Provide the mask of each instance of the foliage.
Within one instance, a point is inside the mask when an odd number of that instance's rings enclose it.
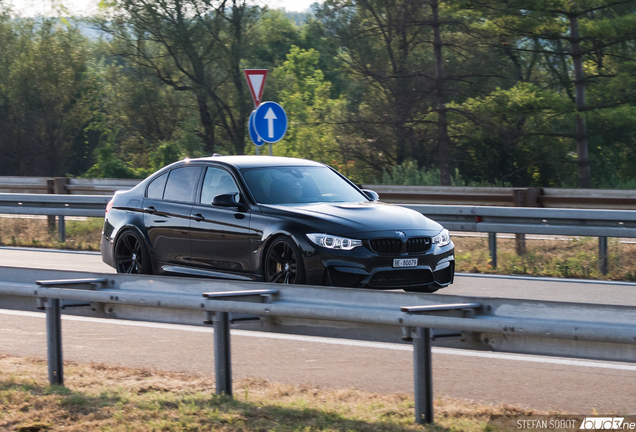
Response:
[[[58,19],[35,19],[12,20],[5,16],[0,18],[0,57],[0,122],[3,126],[3,132],[0,137],[0,146],[3,156],[0,160],[0,172],[4,175],[56,175],[88,168],[73,158],[82,153],[83,141],[83,127],[90,118],[89,95],[95,84],[86,69],[90,55],[89,44],[76,27],[64,25]]]
[[[418,186],[441,186],[440,176],[440,172],[438,168],[418,168],[417,163],[413,161],[408,161],[403,164],[394,166],[389,170],[383,169],[381,180],[378,184],[391,185]],[[491,183],[487,181],[476,182],[474,181],[466,181],[460,174],[457,168],[451,177],[451,186],[486,186],[511,187],[509,183],[498,181]]]
[[[333,139],[333,131],[328,122],[334,108],[339,101],[330,98],[330,83],[325,81],[322,71],[317,68],[320,54],[313,49],[305,50],[293,46],[287,56],[287,60],[272,73],[272,80],[279,86],[278,95],[281,104],[288,114],[289,125],[285,141],[275,146],[274,155],[308,158],[327,163],[338,158],[338,151],[337,144]]]
[[[360,184],[382,180],[400,184],[443,184],[571,187],[588,185],[607,188],[636,186],[636,17],[636,1],[587,0],[576,2],[561,0],[327,0],[303,15],[265,8],[250,0],[103,0],[100,15],[86,22],[70,18],[14,18],[8,9],[0,9],[0,152],[0,175],[143,176],[177,159],[209,155],[255,153],[247,135],[247,120],[253,107],[242,70],[248,68],[268,68],[270,72],[263,99],[280,102],[291,121],[286,137],[274,146],[274,154],[314,159],[330,164]],[[87,25],[93,28],[90,38],[83,35]]]

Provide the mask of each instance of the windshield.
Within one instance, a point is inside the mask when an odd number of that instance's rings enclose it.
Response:
[[[257,202],[265,204],[288,204],[334,202],[363,202],[369,200],[344,179],[330,169],[324,167],[267,167],[243,169],[242,173],[247,185]]]

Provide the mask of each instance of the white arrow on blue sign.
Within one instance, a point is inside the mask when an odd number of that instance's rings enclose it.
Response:
[[[254,113],[253,122],[256,134],[264,141],[270,143],[274,143],[280,141],[285,135],[288,125],[287,115],[282,107],[278,104],[274,102],[265,102],[260,104]]]
[[[255,113],[255,109],[250,115],[248,122],[248,129],[250,138],[255,145],[257,146],[261,146],[265,144],[265,141],[259,136],[254,127],[254,119]]]

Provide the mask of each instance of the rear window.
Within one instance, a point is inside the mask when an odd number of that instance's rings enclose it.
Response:
[[[190,167],[182,167],[170,171],[163,197],[166,200],[185,202],[193,202],[194,198],[196,184],[200,170],[200,167],[188,166]]]
[[[153,199],[162,199],[167,178],[168,178],[168,172],[151,181],[147,190],[147,197]]]

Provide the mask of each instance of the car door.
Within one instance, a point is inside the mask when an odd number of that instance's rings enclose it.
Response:
[[[189,230],[191,211],[202,166],[182,166],[174,169],[156,178],[149,184],[144,202],[144,220],[150,242],[157,261],[163,264],[188,264],[191,256]]]
[[[191,235],[192,265],[209,270],[236,273],[250,272],[250,254],[249,250],[250,236],[250,224],[251,214],[245,205],[234,207],[214,206],[212,202],[215,196],[223,194],[241,194],[240,190],[234,177],[230,171],[218,166],[208,166],[205,170],[200,194],[191,211],[190,231]]]

